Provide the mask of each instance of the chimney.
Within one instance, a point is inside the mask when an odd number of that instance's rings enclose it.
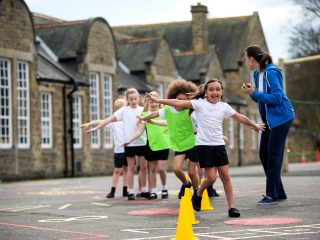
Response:
[[[193,51],[199,52],[208,50],[207,49],[208,43],[208,37],[207,16],[207,12],[208,14],[207,6],[201,5],[201,3],[196,4],[198,5],[192,6],[191,5],[192,21],[192,43]]]

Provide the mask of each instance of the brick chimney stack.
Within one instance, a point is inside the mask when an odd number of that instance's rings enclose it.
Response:
[[[201,3],[196,4],[198,5],[192,6],[191,5],[192,21],[192,42],[193,50],[197,52],[206,51],[208,46],[208,37],[207,16],[207,12],[208,14],[207,6],[201,5]]]

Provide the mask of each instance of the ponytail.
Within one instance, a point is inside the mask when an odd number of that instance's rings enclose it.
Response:
[[[251,45],[245,49],[245,52],[248,57],[252,57],[253,58],[258,62],[260,67],[260,71],[263,71],[268,64],[272,64],[272,58],[268,52],[264,52],[259,46],[255,45]]]

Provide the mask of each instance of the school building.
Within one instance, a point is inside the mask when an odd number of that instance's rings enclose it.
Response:
[[[200,4],[191,6],[192,21],[174,22],[131,26],[111,27],[105,19],[100,17],[77,21],[69,21],[31,12],[23,0],[1,0],[0,5],[0,175],[1,180],[109,174],[113,172],[113,147],[110,130],[106,129],[90,135],[85,134],[79,127],[82,123],[110,116],[113,111],[113,101],[129,87],[137,88],[142,95],[145,91],[156,90],[164,97],[166,88],[171,81],[180,78],[187,79],[199,84],[213,78],[218,78],[223,81],[225,92],[224,100],[230,104],[238,111],[248,116],[256,122],[259,118],[257,107],[241,90],[241,83],[249,81],[249,71],[245,65],[243,51],[249,44],[257,44],[268,49],[258,13],[247,16],[223,18],[207,18],[208,8]],[[227,118],[224,124],[224,133],[231,141],[227,147],[231,166],[259,164],[258,152],[259,136],[249,128]]]

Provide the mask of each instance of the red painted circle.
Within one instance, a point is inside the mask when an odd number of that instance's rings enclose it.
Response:
[[[179,209],[153,209],[149,210],[143,210],[131,211],[127,213],[130,215],[153,215],[170,214],[177,214],[179,211]]]
[[[268,225],[283,224],[287,224],[301,222],[302,220],[303,219],[289,218],[251,218],[247,219],[243,219],[226,221],[225,224],[238,225]]]

